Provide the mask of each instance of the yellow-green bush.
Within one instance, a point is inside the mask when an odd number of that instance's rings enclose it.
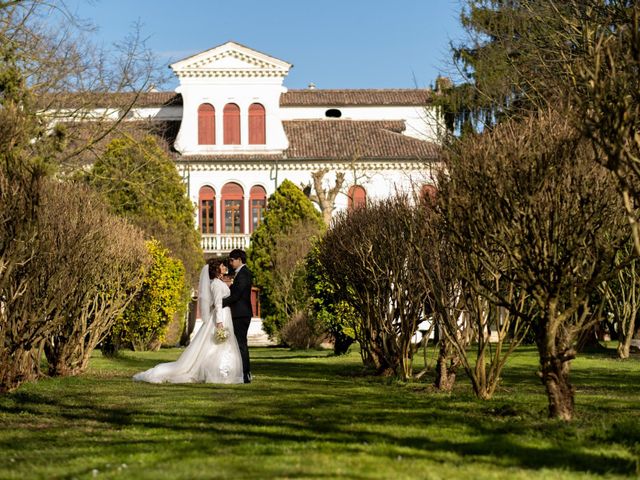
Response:
[[[180,261],[170,257],[168,250],[155,240],[147,241],[147,248],[153,260],[153,264],[144,280],[141,289],[112,330],[112,336],[120,345],[128,345],[135,350],[148,350],[158,347],[164,338],[169,324],[175,315],[180,315],[185,312],[189,299],[189,290],[184,267]]]

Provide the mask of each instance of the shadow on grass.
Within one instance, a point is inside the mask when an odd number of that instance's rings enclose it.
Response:
[[[164,462],[168,458],[182,459],[194,454],[194,444],[199,455],[216,455],[218,446],[243,451],[250,445],[257,451],[277,454],[310,442],[332,455],[375,455],[392,460],[399,457],[446,462],[453,453],[460,458],[471,457],[473,462],[534,470],[547,469],[605,474],[634,475],[635,465],[618,457],[614,448],[606,450],[602,446],[620,445],[620,436],[625,436],[624,444],[635,449],[640,440],[637,416],[605,428],[580,426],[547,420],[539,414],[526,411],[527,396],[514,395],[486,402],[475,400],[470,394],[453,396],[413,391],[400,385],[390,385],[376,377],[354,377],[357,360],[305,354],[295,355],[264,350],[252,358],[256,381],[250,385],[154,385],[134,383],[123,370],[144,370],[166,359],[164,352],[150,358],[125,355],[112,361],[118,376],[104,380],[86,376],[71,382],[50,382],[0,397],[0,415],[22,431],[37,432],[32,435],[0,435],[0,447],[30,452],[46,449],[52,443],[90,449],[109,448],[118,454],[145,454],[161,450]],[[611,373],[606,368],[588,368],[574,372],[575,381],[603,391],[613,388],[624,378],[624,385],[616,393],[625,394],[628,383],[638,382],[638,372]],[[526,387],[540,396],[545,395],[533,367],[519,364],[505,370],[504,382]],[[69,461],[75,453],[59,449],[59,462]],[[596,423],[600,425],[608,418],[602,414]],[[45,425],[46,436],[37,434]],[[281,469],[273,475],[284,476]]]

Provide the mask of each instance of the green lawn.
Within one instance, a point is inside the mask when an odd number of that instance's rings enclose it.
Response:
[[[577,390],[577,419],[569,425],[546,419],[546,396],[535,373],[537,358],[533,349],[524,348],[508,363],[502,386],[492,401],[476,401],[462,375],[453,395],[434,393],[431,375],[420,383],[404,384],[363,374],[358,353],[336,358],[327,351],[300,352],[273,348],[252,348],[254,383],[247,385],[151,385],[131,382],[131,374],[177,357],[179,349],[148,353],[126,353],[122,359],[108,360],[95,353],[89,372],[81,377],[44,380],[23,386],[16,392],[0,397],[0,479],[63,478],[147,478],[151,479],[242,478],[392,479],[411,478],[441,479],[474,478],[528,479],[533,478],[636,478],[640,475],[640,357],[623,362],[606,355],[582,357],[573,363],[572,377]]]

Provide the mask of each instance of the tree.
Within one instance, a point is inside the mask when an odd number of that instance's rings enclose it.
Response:
[[[450,150],[446,159],[446,171],[439,180],[440,191],[447,202],[447,218],[451,221],[458,219],[451,229],[454,245],[467,253],[468,260],[478,266],[467,274],[471,285],[494,305],[506,308],[526,322],[535,333],[540,359],[540,376],[548,394],[550,416],[570,421],[574,413],[574,390],[569,381],[570,362],[575,356],[575,340],[594,320],[591,297],[603,282],[616,272],[614,259],[630,236],[621,227],[623,220],[619,199],[611,176],[593,160],[593,154],[579,132],[574,129],[569,114],[560,116],[552,112],[541,112],[520,122],[512,120],[487,133],[466,139],[457,150]],[[528,293],[535,306],[535,310],[518,295],[508,296],[511,291]],[[496,278],[505,288],[495,289]]]
[[[65,28],[47,30],[39,20],[65,8],[38,0],[0,2],[0,143],[0,316],[0,391],[10,390],[38,375],[43,342],[60,328],[58,321],[46,321],[56,312],[68,308],[78,298],[69,298],[68,282],[61,278],[63,267],[53,275],[46,275],[51,261],[86,255],[91,258],[95,252],[82,250],[60,229],[58,238],[70,249],[51,250],[52,246],[39,243],[40,234],[46,234],[43,223],[39,221],[47,212],[43,194],[47,178],[62,171],[65,164],[89,149],[95,142],[117,126],[120,122],[93,122],[91,134],[78,136],[73,121],[87,116],[87,107],[94,95],[132,87],[129,91],[135,92],[129,74],[144,62],[140,43],[131,43],[122,56],[114,54],[109,57],[113,63],[100,57],[99,50],[74,35],[77,26],[74,16],[65,11]],[[69,98],[70,92],[78,100],[76,112],[65,112],[66,125],[57,124],[47,110],[58,99]],[[130,102],[115,111],[126,113]],[[101,235],[100,225],[95,225],[94,234]],[[141,89],[147,76],[138,77]],[[118,75],[113,74],[116,63],[119,67]],[[53,217],[59,212],[48,212]]]
[[[185,186],[177,171],[173,162],[159,146],[153,137],[147,135],[139,139],[124,137],[112,140],[107,146],[104,152],[95,162],[85,178],[88,183],[102,193],[108,200],[114,213],[127,219],[144,231],[148,239],[156,239],[169,250],[170,254],[181,262],[184,269],[183,292],[196,287],[203,256],[198,232],[195,227],[194,208],[187,196]],[[180,316],[169,319],[174,322],[174,330],[179,331],[183,320]],[[185,294],[180,297],[186,304],[189,300],[189,296]],[[143,348],[144,341],[136,342],[136,348]],[[185,306],[176,310],[181,312],[186,310]],[[157,338],[165,338],[162,334]]]
[[[456,202],[459,190],[444,188],[435,198],[428,197],[422,198],[422,208],[417,209],[417,228],[420,233],[409,246],[414,260],[417,274],[424,282],[423,289],[429,292],[428,300],[433,320],[439,330],[439,353],[436,368],[436,385],[439,389],[448,390],[452,389],[458,365],[463,367],[471,381],[474,392],[481,399],[491,398],[500,381],[501,373],[509,356],[522,341],[528,330],[528,325],[508,310],[493,304],[478,293],[476,275],[484,276],[482,285],[486,288],[490,286],[508,298],[510,302],[531,305],[525,290],[517,290],[483,266],[480,271],[467,245],[461,245],[455,238],[458,234],[459,222],[470,222],[471,218],[451,215],[454,211],[448,208],[451,202]],[[492,259],[499,264],[499,254]],[[475,359],[471,358],[475,349]]]
[[[113,212],[124,217],[144,230],[149,237],[157,239],[177,258],[184,264],[191,285],[196,287],[203,256],[197,231],[195,227],[194,208],[186,195],[186,189],[171,159],[158,146],[153,137],[148,136],[138,142],[128,138],[115,139],[108,146],[104,154],[96,161],[86,177],[87,182],[105,195],[112,207]]]
[[[322,217],[311,202],[297,186],[286,179],[269,198],[264,219],[251,237],[251,246],[248,252],[248,264],[255,277],[255,285],[261,289],[261,308],[263,313],[265,329],[270,336],[279,335],[280,329],[290,320],[293,313],[305,310],[309,296],[304,287],[304,259],[311,246],[313,237],[320,235],[324,228]]]
[[[307,256],[305,264],[307,288],[310,294],[310,315],[314,316],[317,323],[322,324],[325,330],[333,338],[334,348],[334,354],[339,355],[346,354],[356,338],[355,332],[359,329],[362,323],[353,307],[337,295],[337,287],[331,283],[330,277],[319,258],[321,238],[317,240],[313,245]]]
[[[333,186],[326,188],[323,184],[323,180],[330,169],[326,168],[312,173],[312,184],[316,194],[309,194],[309,199],[314,202],[317,203],[322,213],[323,219],[326,225],[329,225],[335,208],[335,200],[338,194],[340,193],[344,183],[345,177],[345,172],[336,172],[336,178]]]
[[[354,334],[360,345],[363,361],[381,375],[393,375],[405,380],[412,377],[412,359],[414,351],[412,338],[425,314],[428,293],[423,287],[410,251],[407,246],[418,241],[416,211],[407,196],[399,196],[338,214],[320,243],[318,256],[331,285],[335,286],[337,299],[347,302],[358,314],[363,322]]]
[[[574,56],[578,37],[568,34],[562,19],[580,14],[580,10],[572,7],[582,2],[542,2],[535,0],[467,0],[461,15],[461,23],[467,33],[466,41],[458,45],[452,46],[453,62],[462,79],[457,85],[443,85],[442,94],[435,100],[443,109],[446,124],[449,130],[464,133],[480,132],[510,118],[525,116],[539,108],[558,106],[565,108],[567,101],[565,66],[558,58]]]
[[[56,291],[57,303],[44,321],[55,326],[44,347],[50,375],[74,375],[86,371],[92,351],[106,335],[142,286],[142,282],[151,263],[141,232],[123,219],[108,212],[108,206],[100,196],[85,186],[61,182],[46,182],[39,217],[38,254],[35,262],[40,276],[36,281],[47,285],[46,296]]]
[[[154,349],[159,347],[170,323],[176,316],[180,317],[186,307],[190,292],[184,288],[184,268],[181,262],[170,257],[167,249],[163,248],[158,241],[147,241],[147,248],[153,263],[142,281],[142,285],[112,330],[110,342],[118,345],[127,344],[137,351]]]

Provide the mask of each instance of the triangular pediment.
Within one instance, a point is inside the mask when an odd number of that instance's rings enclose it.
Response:
[[[292,65],[286,62],[233,42],[228,42],[221,45],[171,64],[170,66],[179,77],[226,77],[230,76],[283,77],[287,74]]]

